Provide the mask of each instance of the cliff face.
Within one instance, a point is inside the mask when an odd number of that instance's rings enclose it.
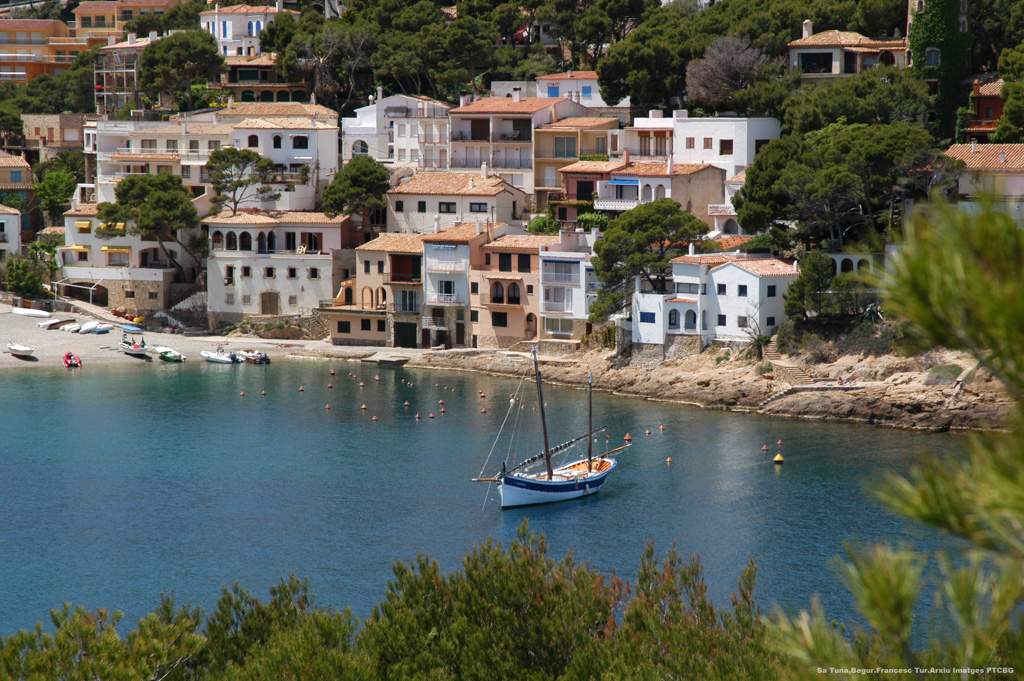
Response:
[[[566,358],[542,360],[545,381],[584,386],[589,372],[594,374],[595,388],[620,394],[685,403],[703,407],[757,412],[792,417],[852,421],[893,427],[943,431],[999,427],[1012,405],[998,385],[984,370],[972,370],[976,361],[963,354],[938,350],[916,357],[871,357],[845,356],[830,364],[809,364],[797,357],[785,358],[804,367],[815,381],[809,385],[794,387],[771,374],[757,375],[758,363],[743,357],[741,352],[710,348],[697,355],[658,362],[621,359],[606,351],[581,352]],[[521,375],[529,362],[525,355],[476,351],[451,351],[425,354],[409,362],[411,366],[480,371],[497,374]],[[941,364],[955,364],[965,369],[962,385],[951,379],[940,385],[926,385],[928,370]]]

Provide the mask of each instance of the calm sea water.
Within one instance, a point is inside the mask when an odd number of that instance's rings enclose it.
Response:
[[[860,483],[874,472],[906,469],[922,449],[956,452],[963,440],[947,435],[932,435],[724,413],[595,394],[595,424],[606,424],[616,445],[629,430],[635,441],[600,495],[568,503],[501,511],[495,489],[469,481],[480,471],[518,381],[463,373],[384,369],[341,362],[286,360],[266,367],[215,365],[192,360],[185,366],[148,363],[65,372],[62,368],[0,373],[0,635],[31,627],[64,602],[125,611],[128,626],[158,605],[160,593],[174,591],[178,600],[211,609],[224,586],[237,581],[259,596],[289,572],[309,579],[321,605],[350,606],[363,617],[384,594],[392,563],[427,552],[447,570],[456,569],[467,550],[490,537],[508,543],[524,518],[545,535],[556,558],[568,551],[606,572],[633,577],[646,541],[702,557],[712,597],[723,607],[750,555],[759,564],[759,601],[795,611],[819,593],[831,617],[855,618],[851,600],[826,566],[846,540],[885,538],[935,546],[937,535],[911,526],[871,504]],[[546,389],[552,444],[586,430],[585,392],[551,387]],[[786,464],[776,468],[760,448],[782,438]],[[540,441],[536,433],[523,442],[531,453]],[[536,418],[528,406],[521,416],[532,423]]]

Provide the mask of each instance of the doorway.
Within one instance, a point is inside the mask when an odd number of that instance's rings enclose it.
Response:
[[[276,291],[265,291],[260,293],[260,315],[280,315],[280,294]]]

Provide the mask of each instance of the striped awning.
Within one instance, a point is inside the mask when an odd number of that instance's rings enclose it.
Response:
[[[86,231],[91,230],[92,226],[92,222],[89,220],[78,220],[74,222],[74,227],[81,231]]]
[[[131,253],[131,248],[126,246],[102,246],[101,251],[109,253]]]
[[[522,275],[518,274],[498,273],[489,273],[484,275],[486,279],[507,280],[521,280],[523,279]]]

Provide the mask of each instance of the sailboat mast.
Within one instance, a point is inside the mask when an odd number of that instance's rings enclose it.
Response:
[[[592,392],[593,378],[591,372],[588,377],[588,436],[587,438],[588,442],[587,459],[588,473],[592,471],[592,453],[593,435],[592,412]]]
[[[547,477],[550,481],[553,477],[553,471],[550,458],[550,452],[547,429],[541,378],[537,356],[536,346],[533,347],[533,356],[535,367],[535,374],[538,394],[539,406],[542,427],[544,450],[544,454]]]

